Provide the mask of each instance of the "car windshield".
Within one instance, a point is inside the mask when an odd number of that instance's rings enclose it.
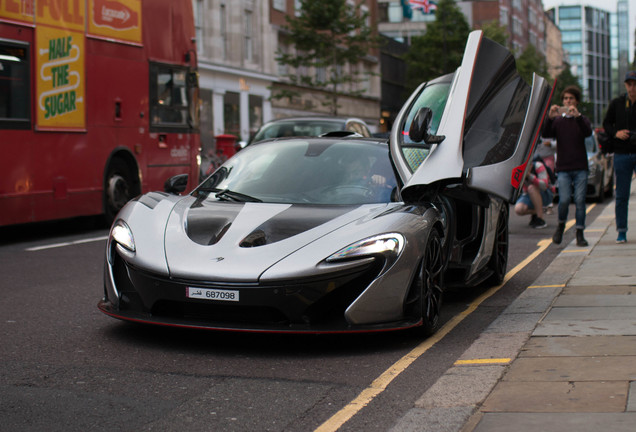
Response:
[[[256,142],[274,138],[285,137],[314,136],[318,136],[325,133],[345,129],[344,121],[330,120],[321,120],[305,120],[283,121],[277,121],[266,125],[257,132],[252,141]]]
[[[199,198],[232,201],[326,205],[354,205],[391,202],[397,183],[388,155],[388,146],[384,143],[373,141],[318,139],[309,140],[299,139],[265,143],[247,147],[228,160],[192,193]]]

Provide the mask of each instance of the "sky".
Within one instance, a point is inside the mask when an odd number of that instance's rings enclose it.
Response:
[[[616,0],[543,0],[543,4],[544,10],[548,10],[558,5],[572,5],[583,4],[591,6],[611,12],[616,12]],[[628,0],[629,10],[629,19],[630,49],[629,56],[630,62],[633,61],[635,39],[634,32],[636,28],[636,0]]]

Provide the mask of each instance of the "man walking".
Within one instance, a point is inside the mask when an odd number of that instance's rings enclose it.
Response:
[[[627,93],[611,101],[606,113],[603,126],[607,135],[611,137],[609,148],[603,148],[604,152],[614,152],[614,164],[616,181],[615,214],[616,227],[618,234],[616,243],[626,243],[628,208],[631,186],[632,174],[636,169],[636,71],[631,71],[626,74],[624,82]]]
[[[582,115],[577,108],[581,98],[581,90],[575,86],[567,86],[561,94],[563,106],[555,105],[551,106],[543,133],[543,137],[556,138],[556,167],[559,198],[558,211],[558,225],[553,237],[553,242],[557,244],[561,243],[568,215],[570,201],[573,194],[575,206],[576,234],[577,246],[587,246],[588,242],[584,238],[585,221],[586,215],[585,206],[588,172],[588,162],[585,144],[585,138],[592,134],[591,124],[588,118]]]

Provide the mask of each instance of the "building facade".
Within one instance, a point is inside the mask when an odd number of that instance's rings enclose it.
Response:
[[[201,108],[201,140],[203,153],[207,154],[216,148],[215,138],[221,135],[231,135],[240,141],[246,141],[263,123],[275,118],[301,114],[324,114],[322,105],[318,102],[319,96],[307,89],[301,89],[303,96],[291,101],[278,101],[271,98],[273,90],[286,84],[282,78],[282,70],[276,59],[278,48],[293,49],[285,44],[285,15],[299,13],[300,3],[296,0],[192,0],[195,17]],[[344,98],[341,115],[355,115],[364,119],[375,129],[380,121],[380,103],[379,53],[370,53],[368,62],[360,67],[372,73],[374,78],[364,83],[366,92],[361,98]],[[376,0],[368,0],[366,7],[370,14],[370,24],[375,25],[377,10]]]
[[[269,21],[270,13],[269,3],[255,0],[192,0],[195,14],[195,20],[201,106],[201,143],[204,154],[215,148],[215,137],[226,134],[234,135],[239,140],[246,140],[267,118],[271,117],[270,87],[277,78],[272,47],[275,38]]]
[[[380,101],[381,97],[380,52],[379,48],[370,51],[364,60],[357,64],[342,65],[342,72],[356,77],[358,81],[347,84],[337,99],[337,115],[341,117],[358,117],[366,122],[373,133],[380,129]],[[329,72],[328,68],[309,68],[301,67],[295,70],[287,65],[279,64],[275,62],[279,79],[272,83],[272,91],[274,95],[288,90],[296,92],[297,96],[272,99],[272,118],[279,118],[309,114],[326,115],[332,114],[331,108],[322,104],[329,95],[326,91],[307,86],[295,85],[282,77],[289,74],[308,75],[318,80],[320,76],[324,80]],[[295,51],[294,43],[289,38],[285,26],[286,22],[285,17],[291,14],[299,14],[300,3],[296,0],[270,0],[272,4],[271,11],[271,25],[274,38],[273,45],[274,53],[279,50],[292,55]],[[368,14],[366,25],[377,30],[377,0],[364,0],[361,9],[362,13]],[[358,1],[346,0],[350,6],[354,6]],[[351,96],[357,92],[361,92],[360,96]]]
[[[625,92],[623,83],[623,79],[625,75],[630,68],[629,27],[629,4],[627,0],[617,0],[616,7],[616,13],[612,13],[610,17],[611,23],[611,40],[612,84],[612,96],[615,97]]]
[[[604,112],[612,94],[611,89],[612,83],[610,39],[610,12],[590,6],[577,4],[556,6],[548,12],[561,31],[564,50],[568,56],[572,74],[577,77],[582,87],[584,97],[583,99],[591,104],[591,112],[590,119],[594,125],[601,125],[604,116]]]
[[[563,70],[568,60],[567,57],[567,53],[564,52],[562,44],[562,36],[560,30],[549,15],[544,13],[545,26],[546,32],[545,31],[546,51],[545,49],[546,62],[549,76],[553,79],[556,79]]]
[[[509,30],[509,48],[518,54],[522,53],[529,44],[533,45],[538,52],[545,56],[546,52],[545,23],[543,4],[541,0],[489,0],[472,2],[472,28],[481,28],[487,23],[495,21]]]

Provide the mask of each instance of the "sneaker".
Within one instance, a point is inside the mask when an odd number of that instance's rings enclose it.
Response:
[[[528,225],[531,227],[533,227],[536,223],[537,219],[537,215],[536,214],[532,214]]]
[[[547,227],[547,223],[541,218],[537,217],[534,215],[532,215],[536,217],[531,221],[531,224],[529,225],[535,229],[542,229],[546,227]]]
[[[618,235],[616,242],[617,243],[619,244],[626,243],[626,233],[624,232],[619,232]]]

